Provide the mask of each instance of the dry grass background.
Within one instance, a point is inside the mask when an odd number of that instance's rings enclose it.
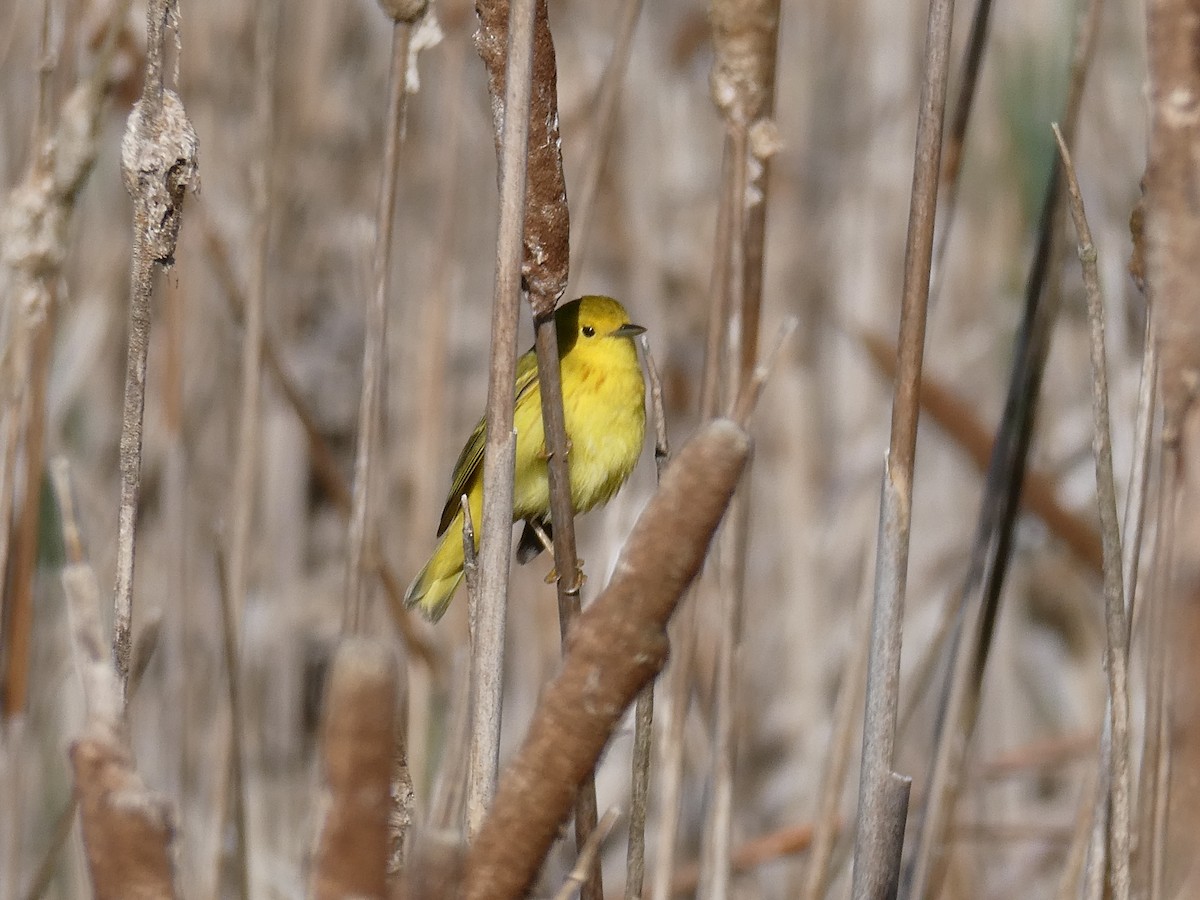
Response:
[[[767,386],[757,413],[735,793],[735,844],[815,819],[833,718],[871,572],[890,389],[855,335],[860,327],[895,334],[924,20],[923,5],[824,0],[783,4],[776,109],[782,147],[772,166],[762,334],[794,314],[802,325]],[[228,782],[231,725],[221,633],[216,551],[229,537],[242,338],[220,266],[245,293],[253,274],[254,13],[245,3],[183,4],[178,86],[199,137],[202,190],[186,210],[176,261],[154,297],[134,631],[161,613],[163,636],[130,712],[139,773],[176,808],[179,882],[188,898],[233,895]],[[449,1],[435,6],[445,38],[420,54],[401,153],[378,508],[385,556],[405,583],[428,552],[453,456],[484,405],[496,214],[496,165],[484,71],[470,44],[471,8]],[[569,196],[597,142],[611,142],[584,260],[576,246],[571,290],[614,294],[648,328],[664,379],[669,431],[677,444],[696,427],[723,133],[707,87],[711,53],[702,5],[676,2],[645,4],[615,125],[602,134],[593,118],[595,90],[613,47],[612,5],[560,0],[549,9],[558,54],[561,124]],[[281,10],[265,327],[291,378],[348,476],[352,466],[391,28],[374,3],[307,0]],[[1105,707],[1100,581],[1035,517],[1022,518],[963,799],[954,818],[948,897],[1053,896]],[[250,886],[253,897],[301,896],[316,823],[316,722],[323,675],[340,626],[346,537],[345,521],[316,475],[302,425],[268,369],[261,404],[261,449],[247,595],[240,626]],[[967,146],[961,204],[929,325],[927,370],[994,424],[1001,409],[1022,289],[1069,58],[1073,11],[1063,4],[999,4]],[[119,440],[131,211],[118,171],[120,132],[140,79],[144,15],[134,8],[118,43],[118,81],[102,119],[98,161],[77,202],[58,291],[46,413],[46,453],[70,459],[84,538],[104,587],[115,570]],[[1106,6],[1075,152],[1105,282],[1118,498],[1128,477],[1145,305],[1124,268],[1145,148],[1143,9],[1123,0]],[[53,503],[43,503],[27,716],[4,732],[0,827],[0,897],[22,897],[71,791],[67,749],[83,719],[58,571],[62,558]],[[906,690],[947,603],[962,583],[982,484],[977,470],[945,431],[926,421],[919,434],[903,685]],[[1066,300],[1050,358],[1032,460],[1055,480],[1062,503],[1094,521],[1088,331],[1072,240],[1060,261]],[[465,594],[438,628],[417,627],[440,661],[435,670],[407,655],[409,751],[419,821],[429,821],[465,677]],[[511,753],[560,654],[554,595],[543,559],[515,572],[508,635],[503,754]],[[18,0],[0,6],[0,185],[17,186],[31,161],[43,3]],[[697,857],[707,803],[716,613],[700,593],[697,701],[687,722],[680,864]],[[50,110],[95,63],[94,48],[110,6],[86,0],[51,0],[49,7]],[[609,508],[581,519],[579,544],[593,597],[655,481],[650,454]],[[802,880],[803,856],[781,856],[737,878],[737,896],[793,896]],[[627,805],[631,727],[614,738],[598,774],[599,808]],[[924,778],[933,727],[928,697],[900,737],[898,768]],[[87,895],[79,833],[70,838],[46,897]],[[610,894],[623,879],[623,839],[604,851]],[[563,849],[543,873],[543,891],[553,892],[573,862]],[[9,347],[21,312],[5,293],[0,332]],[[368,612],[379,634],[394,629],[379,591]],[[961,4],[956,16],[956,61],[972,8]],[[834,893],[847,889],[845,852],[838,851]],[[657,854],[653,805],[648,854]],[[853,815],[852,785],[841,807]]]

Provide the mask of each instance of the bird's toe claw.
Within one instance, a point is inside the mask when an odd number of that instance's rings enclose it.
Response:
[[[567,589],[567,593],[577,594],[586,583],[587,577],[584,571],[584,559],[577,559],[575,577],[571,586]],[[545,578],[545,583],[550,584],[554,584],[559,581],[559,577],[556,568],[552,568]]]

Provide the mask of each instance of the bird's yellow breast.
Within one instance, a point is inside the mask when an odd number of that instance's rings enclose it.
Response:
[[[609,340],[582,353],[579,346],[561,361],[566,431],[571,445],[568,457],[573,504],[577,512],[584,512],[611,499],[631,473],[641,452],[645,428],[644,385],[633,342],[629,338]],[[549,492],[546,468],[540,390],[534,390],[522,398],[515,411],[514,424],[517,431],[517,460],[514,488],[514,518],[524,518],[549,508]]]

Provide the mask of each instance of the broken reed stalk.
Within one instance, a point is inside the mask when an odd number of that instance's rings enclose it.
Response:
[[[493,808],[469,851],[462,895],[469,900],[521,897],[534,878],[572,803],[576,789],[589,774],[627,706],[662,667],[667,655],[666,625],[681,596],[700,569],[712,537],[728,505],[750,453],[751,441],[743,427],[727,419],[711,421],[683,448],[664,473],[662,484],[636,523],[624,547],[609,585],[581,616],[571,634],[560,673],[543,693],[522,747],[503,775]]]
[[[164,47],[167,27],[179,28],[172,0],[149,0],[147,7],[147,57],[142,93],[128,119],[121,149],[122,176],[134,203],[128,345],[119,452],[121,484],[117,536],[117,567],[114,597],[113,652],[123,697],[128,688],[131,649],[135,534],[140,485],[146,368],[149,345],[150,308],[155,272],[172,264],[180,225],[185,192],[198,186],[197,138],[178,95],[164,86]]]
[[[650,772],[653,732],[653,719],[655,682],[651,681],[638,695],[635,706],[635,724],[632,758],[630,813],[628,831],[625,895],[626,900],[639,900],[643,894],[645,871],[645,830],[650,787]],[[650,404],[655,430],[654,450],[657,480],[660,485],[663,473],[670,458],[669,438],[666,424],[661,377],[653,357],[648,338],[643,334],[641,341],[649,384]]]
[[[1061,229],[1061,163],[1053,157],[1043,199],[1037,242],[1026,283],[1023,315],[1016,342],[1004,409],[990,459],[965,582],[961,595],[935,728],[934,753],[929,769],[927,797],[914,841],[911,897],[937,893],[945,871],[944,839],[961,784],[969,738],[977,718],[981,685],[1008,566],[1042,378],[1060,302],[1059,279],[1053,275]],[[1077,19],[1062,127],[1069,146],[1073,139],[1099,24],[1100,0],[1088,0]]]
[[[498,768],[505,622],[511,547],[515,445],[513,425],[517,327],[521,284],[525,206],[535,0],[516,0],[511,5],[507,31],[480,28],[476,45],[492,54],[506,56],[503,105],[492,104],[500,150],[500,226],[497,241],[492,320],[483,481],[484,489],[479,558],[478,596],[470,599],[471,635],[470,674],[472,722],[470,732],[466,807],[467,833],[473,836],[480,828],[494,793]],[[479,6],[496,14],[503,1]]]
[[[1146,278],[1159,345],[1160,385],[1163,413],[1159,502],[1162,507],[1155,564],[1153,602],[1162,607],[1147,620],[1162,622],[1161,640],[1151,641],[1151,660],[1164,659],[1166,713],[1159,727],[1169,725],[1155,756],[1156,819],[1164,816],[1165,830],[1142,836],[1156,860],[1151,867],[1152,887],[1181,896],[1194,896],[1200,888],[1200,877],[1189,849],[1200,826],[1200,786],[1193,774],[1200,769],[1200,699],[1196,695],[1197,659],[1195,649],[1200,640],[1200,452],[1200,289],[1200,257],[1194,252],[1200,237],[1200,218],[1189,195],[1195,180],[1195,152],[1200,143],[1200,125],[1188,101],[1200,91],[1200,62],[1195,53],[1200,25],[1194,4],[1183,0],[1155,0],[1147,5],[1147,37],[1151,120],[1145,195]],[[1168,796],[1159,794],[1158,785],[1165,780]]]
[[[901,640],[911,522],[912,486],[931,261],[937,201],[954,0],[930,0],[918,125],[900,317],[898,363],[892,411],[890,440],[883,481],[866,696],[858,813],[854,850],[853,895],[857,900],[895,895],[898,880],[905,820],[896,821],[897,813],[906,813],[909,782],[892,771],[898,709]]]
[[[100,623],[100,591],[92,568],[77,548],[61,574],[67,601],[73,655],[83,686],[87,720],[83,732],[70,749],[75,789],[81,816],[81,829],[94,896],[100,900],[115,900],[126,897],[172,898],[176,897],[171,847],[173,828],[170,806],[165,799],[149,790],[136,772],[124,712],[124,688],[107,649]],[[69,548],[80,547],[65,461],[54,466],[54,484],[63,521],[64,541]]]
[[[1066,176],[1070,211],[1078,238],[1078,253],[1082,267],[1090,330],[1090,351],[1093,375],[1092,398],[1094,424],[1093,447],[1096,468],[1097,500],[1104,553],[1103,584],[1106,630],[1105,668],[1108,678],[1111,769],[1108,779],[1112,817],[1109,830],[1113,894],[1116,900],[1127,900],[1130,893],[1130,805],[1131,801],[1129,688],[1128,683],[1128,630],[1122,568],[1122,557],[1113,469],[1103,302],[1096,254],[1071,156],[1057,123],[1052,126]]]
[[[389,852],[389,812],[400,683],[395,658],[386,643],[359,637],[343,638],[332,665],[326,697],[321,738],[321,755],[327,793],[316,851],[310,895],[317,900],[333,900],[348,897],[383,898],[387,896],[387,867]]]
[[[348,551],[342,628],[344,634],[361,634],[366,626],[366,597],[365,579],[370,538],[376,530],[371,501],[378,441],[377,432],[382,431],[383,403],[383,378],[387,349],[388,305],[400,148],[403,139],[408,83],[409,50],[413,21],[426,10],[423,2],[406,4],[413,10],[396,10],[385,0],[380,4],[392,19],[392,44],[382,170],[377,201],[373,263],[374,290],[366,311],[356,454],[348,538]]]

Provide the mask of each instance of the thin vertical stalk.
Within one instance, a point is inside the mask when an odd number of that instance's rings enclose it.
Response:
[[[640,900],[643,893],[645,870],[645,828],[649,794],[650,772],[653,731],[654,691],[655,685],[651,682],[638,696],[635,706],[635,725],[632,766],[630,815],[624,897],[628,900]],[[661,378],[653,357],[648,340],[644,335],[641,340],[648,375],[651,406],[655,428],[655,459],[657,480],[661,483],[662,474],[670,458],[669,440],[665,416]]]
[[[221,602],[230,717],[229,746],[229,786],[235,835],[237,880],[246,897],[251,885],[243,736],[244,721],[239,689],[241,674],[237,635],[244,612],[248,585],[260,442],[262,349],[267,298],[271,228],[278,37],[281,5],[275,0],[267,0],[259,6],[255,32],[255,114],[258,144],[251,172],[253,220],[251,278],[245,307],[241,360],[241,384],[236,451],[231,489],[232,519],[228,565]]]
[[[535,0],[514,0],[510,6],[503,133],[500,152],[500,228],[497,242],[487,409],[478,595],[471,604],[471,658],[470,673],[472,710],[466,807],[468,833],[474,835],[480,827],[495,790],[498,769],[505,620],[511,548],[515,435],[513,429],[514,393],[523,242]]]
[[[574,511],[570,485],[560,366],[555,323],[552,314],[536,320],[535,343],[544,429],[549,455],[547,464],[552,522],[554,526],[553,543],[561,638],[565,648],[569,631],[581,612],[580,590],[583,582],[578,569],[574,523]],[[597,825],[597,801],[593,777],[584,780],[577,794],[575,808],[575,828],[577,852],[582,853]],[[588,874],[581,888],[581,900],[603,900],[600,858],[593,854],[588,866]]]
[[[235,623],[241,620],[246,598],[260,438],[260,406],[263,334],[267,298],[270,247],[276,75],[276,51],[280,17],[278,0],[267,0],[259,6],[255,37],[255,113],[258,131],[258,145],[251,176],[253,198],[252,271],[244,314],[237,448],[230,496],[233,506],[228,571],[229,602]],[[235,719],[234,730],[241,727]]]
[[[1109,784],[1112,819],[1109,831],[1114,900],[1127,900],[1130,894],[1130,807],[1131,781],[1129,751],[1128,636],[1121,549],[1113,469],[1108,394],[1107,364],[1104,343],[1104,307],[1094,246],[1070,153],[1057,125],[1052,125],[1065,171],[1070,201],[1069,207],[1078,237],[1078,253],[1083,271],[1090,330],[1090,351],[1093,375],[1092,396],[1094,423],[1093,450],[1096,465],[1097,497],[1104,554],[1103,574],[1106,632],[1105,668],[1108,676],[1111,752]]]
[[[242,898],[251,898],[249,830],[247,817],[245,763],[242,723],[243,719],[238,632],[239,618],[228,580],[223,574],[225,568],[218,557],[217,566],[221,619],[221,636],[226,672],[226,698],[229,705],[230,721],[228,740],[228,794],[233,822],[235,878]]]
[[[734,496],[727,525],[721,537],[721,545],[731,563],[727,581],[720,593],[720,625],[717,652],[715,711],[712,740],[712,801],[706,827],[699,897],[722,898],[728,894],[732,872],[731,865],[736,689],[740,669],[737,658],[743,623],[743,594],[745,539],[748,527],[748,493],[745,480]],[[732,198],[728,254],[730,280],[726,288],[728,299],[723,303],[730,313],[729,331],[735,334],[742,323],[745,298],[745,246],[746,208],[745,199],[748,156],[748,134],[742,126],[731,133],[730,191]],[[729,369],[735,384],[741,378],[740,352]]]
[[[343,632],[362,634],[366,622],[365,559],[370,535],[374,529],[371,504],[377,437],[381,425],[383,372],[387,346],[388,302],[400,149],[408,90],[407,79],[411,24],[397,19],[393,21],[388,108],[386,123],[383,169],[378,196],[374,256],[374,292],[367,310],[364,344],[356,458],[348,539],[348,553]]]
[[[858,900],[896,895],[904,823],[894,821],[898,808],[907,809],[907,792],[892,770],[898,708],[901,638],[911,523],[912,485],[931,260],[937,199],[954,0],[930,0],[924,67],[917,127],[917,138],[900,316],[898,373],[895,383],[889,449],[885,466],[866,694],[858,818],[855,837],[853,895]],[[905,793],[903,805],[896,798]]]

